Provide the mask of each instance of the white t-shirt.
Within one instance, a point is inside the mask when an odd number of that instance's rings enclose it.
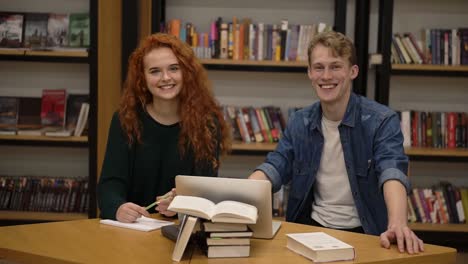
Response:
[[[361,225],[352,195],[344,158],[338,127],[342,121],[331,121],[322,116],[322,120],[321,124],[324,138],[324,146],[320,164],[316,177],[316,181],[314,185],[314,201],[312,205],[312,219],[324,226],[337,229],[348,229],[357,227]]]

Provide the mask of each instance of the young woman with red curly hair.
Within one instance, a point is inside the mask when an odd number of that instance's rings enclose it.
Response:
[[[213,95],[206,71],[196,57],[190,47],[171,35],[157,33],[146,38],[132,54],[129,61],[128,70],[120,105],[111,122],[106,152],[98,187],[98,200],[102,218],[115,219],[122,222],[132,222],[142,215],[149,216],[144,207],[154,202],[156,198],[168,193],[174,195],[175,175],[191,175],[217,176],[219,164],[219,154],[228,151],[230,141],[228,127],[224,121],[222,112]],[[165,199],[155,209],[168,217],[176,214],[166,210],[170,199]]]

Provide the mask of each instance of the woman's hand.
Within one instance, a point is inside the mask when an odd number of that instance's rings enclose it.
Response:
[[[145,208],[133,203],[129,202],[122,204],[118,209],[116,215],[116,219],[120,222],[126,223],[130,223],[135,221],[142,216],[150,217],[149,213],[145,210]]]
[[[169,205],[177,194],[176,195],[176,190],[174,187],[172,190],[165,194],[166,195],[156,197],[156,201],[158,202],[158,207],[157,205],[156,210],[161,214],[168,217],[172,217],[172,216],[176,215],[176,212],[171,211],[167,210],[167,209]]]

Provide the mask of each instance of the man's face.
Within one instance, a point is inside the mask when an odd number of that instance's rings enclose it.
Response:
[[[358,74],[358,65],[353,65],[351,66],[347,58],[335,57],[331,49],[319,44],[313,50],[311,54],[311,62],[308,71],[308,75],[319,99],[323,105],[347,104],[351,89],[351,81],[356,78]]]

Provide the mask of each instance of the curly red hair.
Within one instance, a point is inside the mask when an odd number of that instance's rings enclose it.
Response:
[[[146,105],[152,103],[153,97],[147,88],[146,80],[144,74],[144,58],[150,51],[162,47],[170,48],[177,58],[183,77],[183,85],[179,95],[180,100],[179,109],[181,131],[178,144],[179,150],[182,156],[186,154],[188,145],[192,148],[194,153],[196,162],[210,162],[216,169],[218,165],[216,158],[219,144],[221,153],[226,153],[230,147],[230,134],[228,126],[224,120],[221,109],[214,97],[206,71],[194,54],[193,50],[185,43],[170,34],[156,33],[145,38],[131,55],[129,60],[127,74],[119,110],[119,119],[130,145],[136,142],[141,143],[141,127],[137,112],[139,108],[144,109]]]

